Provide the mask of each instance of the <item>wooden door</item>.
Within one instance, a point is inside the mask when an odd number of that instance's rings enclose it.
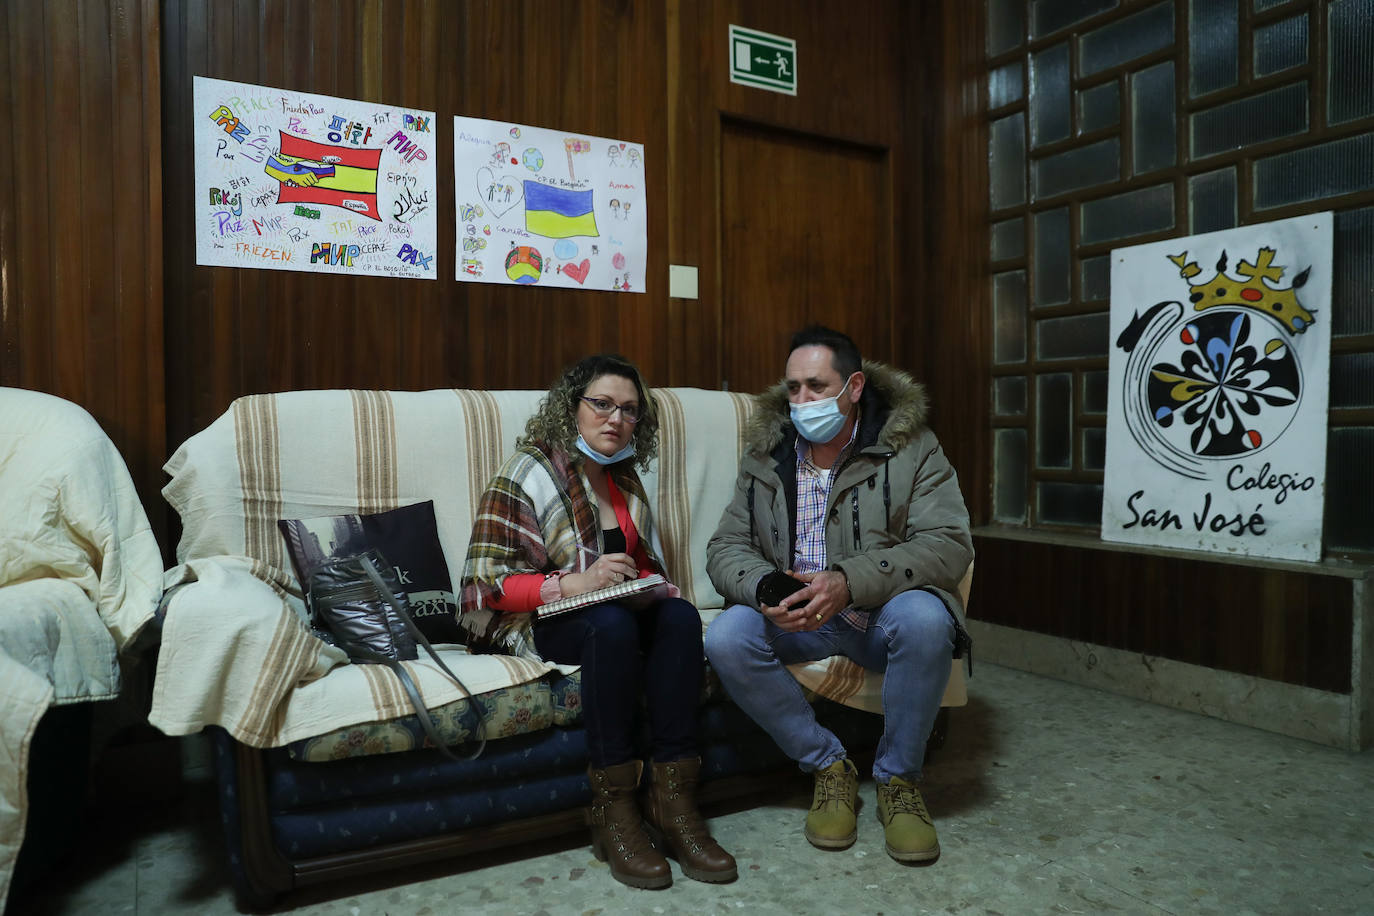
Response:
[[[721,151],[721,297],[724,332],[721,336],[726,381],[733,390],[760,391],[780,377],[791,332],[808,323],[826,323],[852,334],[862,352],[889,357],[888,337],[892,311],[888,272],[891,246],[886,151],[823,140],[778,129],[731,121],[723,124]]]
[[[669,97],[680,101],[670,115],[670,261],[699,267],[699,301],[674,300],[674,308],[716,326],[714,352],[696,352],[673,373],[681,382],[757,392],[781,377],[791,332],[808,323],[821,322],[852,334],[865,355],[902,365],[915,353],[901,342],[911,338],[912,311],[895,281],[897,237],[908,228],[910,208],[895,179],[913,151],[906,134],[904,63],[899,51],[903,4],[878,0],[857,0],[843,5],[815,0],[715,0],[700,4],[676,3],[669,17]],[[728,33],[731,24],[796,40],[797,95],[776,93],[730,82]]]

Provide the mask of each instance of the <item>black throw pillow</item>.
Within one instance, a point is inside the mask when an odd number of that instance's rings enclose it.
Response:
[[[325,561],[337,557],[354,555],[370,548],[377,548],[394,568],[408,597],[408,610],[420,631],[433,643],[462,643],[464,634],[457,620],[457,604],[449,571],[438,535],[432,500],[369,515],[352,514],[308,519],[280,519],[278,526],[285,540],[294,570],[304,590],[316,569]]]

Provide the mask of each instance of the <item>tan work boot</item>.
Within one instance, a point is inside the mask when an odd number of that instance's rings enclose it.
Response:
[[[857,822],[855,810],[857,793],[857,768],[845,757],[815,772],[813,802],[805,823],[805,836],[812,845],[825,849],[843,849],[853,844],[857,837]]]
[[[607,862],[615,879],[631,887],[650,889],[668,887],[672,881],[671,870],[666,860],[653,846],[643,828],[642,816],[635,796],[643,767],[642,761],[635,760],[603,769],[588,769],[592,798],[589,814],[594,854],[598,860]]]
[[[885,844],[887,852],[896,860],[904,862],[926,861],[939,857],[940,849],[935,828],[918,787],[899,777],[893,777],[887,785],[879,784],[877,788],[878,816],[885,829]]]
[[[696,803],[696,790],[701,764],[700,756],[663,763],[652,762],[650,791],[645,814],[651,829],[655,831],[664,839],[660,847],[678,861],[685,875],[696,880],[714,883],[733,881],[737,878],[737,867],[735,859],[713,839]]]

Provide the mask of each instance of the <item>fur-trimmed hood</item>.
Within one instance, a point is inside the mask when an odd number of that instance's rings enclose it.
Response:
[[[873,444],[865,434],[877,417],[883,424],[874,441],[898,452],[925,428],[928,414],[928,400],[924,386],[905,372],[875,360],[864,360],[862,367],[866,381],[860,404],[862,415],[861,447]],[[792,430],[786,384],[781,381],[754,398],[755,410],[746,427],[744,435],[746,451],[764,454],[771,453],[785,437],[790,437]]]

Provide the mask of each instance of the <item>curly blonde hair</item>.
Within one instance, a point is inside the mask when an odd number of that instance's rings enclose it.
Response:
[[[550,388],[536,412],[527,422],[524,433],[517,441],[517,446],[546,446],[560,449],[576,462],[586,460],[576,446],[578,431],[576,417],[581,398],[593,380],[608,375],[624,378],[634,383],[640,404],[640,417],[634,428],[632,439],[635,447],[634,464],[640,471],[647,471],[657,452],[657,433],[659,421],[656,399],[652,396],[638,369],[624,357],[617,354],[599,354],[586,357],[566,369]]]

